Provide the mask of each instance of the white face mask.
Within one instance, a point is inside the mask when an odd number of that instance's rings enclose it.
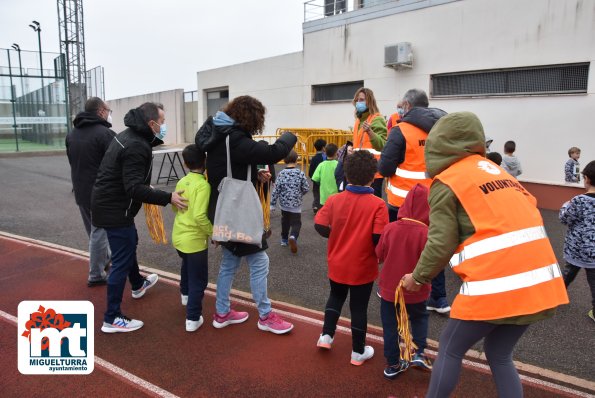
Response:
[[[108,114],[107,121],[108,123],[112,124],[112,118],[111,114],[112,113]]]

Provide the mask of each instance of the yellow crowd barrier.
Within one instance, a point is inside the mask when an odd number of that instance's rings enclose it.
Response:
[[[333,143],[340,147],[348,141],[352,141],[352,132],[347,130],[323,128],[277,128],[275,135],[257,135],[252,137],[257,141],[264,140],[270,144],[274,143],[283,132],[289,131],[295,134],[298,140],[294,148],[298,156],[298,163],[303,171],[307,172],[310,159],[316,152],[314,146],[314,142],[319,139],[323,139],[328,143]]]

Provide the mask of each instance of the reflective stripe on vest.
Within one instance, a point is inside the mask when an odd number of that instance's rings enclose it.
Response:
[[[406,170],[398,167],[396,170],[395,175],[398,176],[409,179],[422,180],[427,179],[428,177],[425,171],[421,171],[419,172]]]
[[[460,289],[460,294],[467,296],[474,296],[487,295],[512,291],[537,285],[541,283],[549,281],[561,276],[561,272],[558,264],[554,263],[544,267],[521,273],[504,277],[487,280],[463,282]]]
[[[456,267],[464,261],[475,257],[497,251],[503,249],[519,245],[540,239],[547,238],[546,232],[544,226],[537,226],[511,232],[488,238],[469,244],[461,251],[452,256],[450,263],[450,267]]]
[[[479,155],[471,155],[451,165],[434,178],[450,188],[467,214],[474,228],[474,233],[458,245],[457,252],[451,259],[452,270],[464,281],[452,305],[451,317],[455,319],[472,320],[494,320],[537,313],[569,302],[554,252],[549,241],[534,197],[517,181],[505,171]],[[493,191],[487,187],[497,187]]]
[[[423,130],[407,122],[400,122],[398,126],[402,133],[405,140],[405,157],[402,163],[398,165],[395,174],[387,180],[386,190],[388,203],[395,207],[401,207],[408,192],[416,184],[420,184],[429,188],[432,181],[426,174],[424,146],[427,135]]]

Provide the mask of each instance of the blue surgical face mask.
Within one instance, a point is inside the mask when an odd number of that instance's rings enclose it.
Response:
[[[402,107],[398,107],[397,109],[397,113],[398,113],[400,117],[403,117],[405,113],[405,111]]]
[[[155,137],[163,141],[165,137],[167,132],[167,128],[166,123],[164,123],[160,125],[160,129],[159,133],[155,135]]]
[[[362,113],[368,109],[366,103],[364,102],[356,102],[355,106],[356,110],[358,113]]]

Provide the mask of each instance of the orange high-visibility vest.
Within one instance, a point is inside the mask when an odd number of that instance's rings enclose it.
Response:
[[[421,129],[407,122],[400,122],[398,125],[405,139],[406,144],[405,157],[403,162],[397,166],[395,174],[388,178],[386,189],[388,203],[392,206],[397,207],[401,207],[407,194],[412,187],[418,183],[429,188],[432,180],[426,176],[425,153],[424,155],[425,142],[428,134]]]
[[[397,113],[395,113],[391,115],[389,120],[390,120],[391,129],[397,125],[401,120],[401,118],[399,114]],[[387,132],[390,133],[390,130]],[[388,127],[388,122],[387,125]],[[388,134],[387,135],[388,137]]]
[[[534,197],[525,190],[515,178],[480,155],[473,155],[457,162],[435,177],[449,187],[454,193],[467,213],[476,232],[460,244],[450,262],[452,268],[464,281],[453,303],[450,315],[454,319],[471,320],[493,320],[515,316],[533,314],[569,302],[559,266],[548,238]]]
[[[375,150],[369,138],[368,134],[363,131],[363,128],[359,127],[360,122],[358,118],[356,118],[353,129],[353,150],[366,150],[373,154],[377,161],[380,159],[381,151]],[[366,120],[367,124],[371,124],[372,120],[377,117],[382,117],[380,113],[376,113],[374,114],[370,114]],[[375,175],[375,179],[378,178],[382,178],[384,177],[377,172]]]

